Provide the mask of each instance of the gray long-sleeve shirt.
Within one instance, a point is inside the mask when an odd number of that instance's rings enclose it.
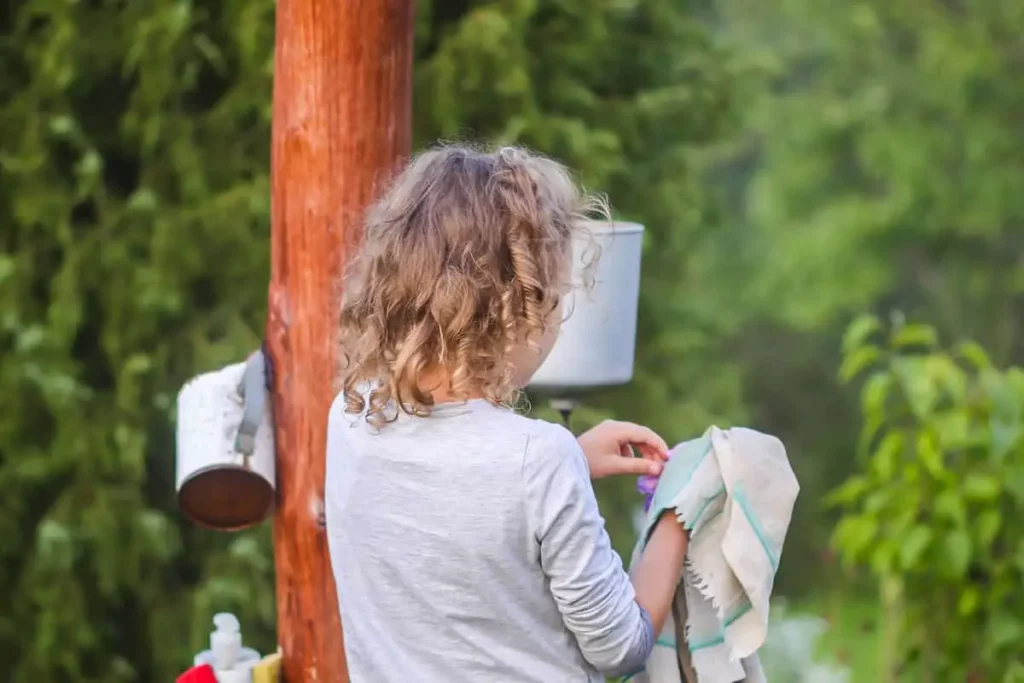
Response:
[[[591,487],[586,461],[574,437],[562,427],[524,417],[481,400],[440,407],[427,418],[405,416],[379,430],[346,413],[341,398],[331,408],[327,453],[326,512],[330,554],[344,629],[346,655],[351,678],[355,683],[461,682],[591,682],[636,671],[644,665],[655,640],[650,618],[638,605],[619,556],[613,551]]]

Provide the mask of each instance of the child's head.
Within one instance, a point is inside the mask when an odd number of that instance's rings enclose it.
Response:
[[[341,349],[344,360],[343,389],[350,412],[368,411],[369,420],[382,423],[397,415],[397,408],[423,415],[439,400],[481,397],[494,402],[510,402],[543,361],[554,343],[562,318],[561,302],[570,285],[571,238],[587,215],[603,211],[603,203],[581,192],[561,164],[514,147],[487,154],[464,146],[443,146],[416,157],[367,215],[365,241],[347,273],[341,319]],[[372,386],[367,404],[365,389]]]

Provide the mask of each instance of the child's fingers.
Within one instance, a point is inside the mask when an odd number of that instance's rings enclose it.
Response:
[[[667,451],[663,451],[659,448],[657,448],[644,444],[636,445],[636,449],[642,458],[644,458],[661,462],[668,459],[668,455]]]
[[[641,425],[627,422],[616,422],[615,427],[615,436],[620,443],[628,443],[636,447],[647,457],[648,452],[660,459],[664,460],[668,458],[668,447],[665,441],[652,430]]]
[[[621,457],[636,460],[640,460],[645,465],[636,465],[635,467],[647,470],[640,473],[647,474],[656,476],[660,475],[663,465],[665,459],[659,450],[648,445],[638,445],[634,448],[632,444],[621,444],[620,451]],[[641,458],[636,458],[638,451]]]
[[[621,458],[617,458],[612,466],[615,469],[614,474],[631,475],[647,475],[656,476],[660,475],[662,468],[661,462],[642,458],[626,457]]]

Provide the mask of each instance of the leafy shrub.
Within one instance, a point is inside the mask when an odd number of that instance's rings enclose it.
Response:
[[[844,512],[834,532],[833,543],[847,566],[866,565],[879,582],[885,616],[883,672],[888,680],[915,678],[937,681],[1024,681],[1024,518],[1020,515],[1024,501],[1024,370],[995,368],[979,345],[967,342],[947,351],[940,347],[935,331],[926,325],[906,324],[897,317],[887,332],[876,317],[864,317],[852,323],[844,339],[841,378],[845,383],[860,377],[863,424],[858,448],[862,471],[845,482],[829,499]]]

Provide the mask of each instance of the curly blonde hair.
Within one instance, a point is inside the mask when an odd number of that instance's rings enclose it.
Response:
[[[378,426],[396,419],[400,410],[413,415],[428,415],[435,402],[422,380],[429,373],[444,373],[447,393],[458,400],[480,395],[495,404],[512,404],[518,395],[509,354],[519,344],[533,344],[547,332],[551,314],[569,283],[565,282],[572,238],[588,217],[608,216],[604,200],[581,191],[561,164],[522,149],[507,147],[489,154],[463,145],[443,145],[417,156],[367,214],[363,244],[346,271],[340,326],[342,389],[348,412],[361,414]]]

